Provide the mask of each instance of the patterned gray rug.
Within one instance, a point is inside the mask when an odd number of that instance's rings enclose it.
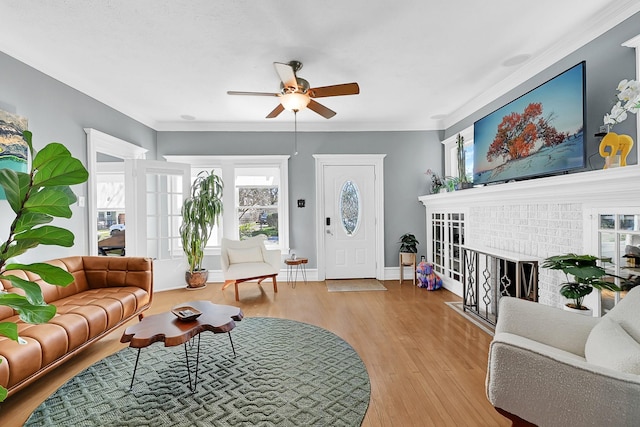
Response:
[[[199,379],[196,393],[192,394],[188,386],[184,346],[165,347],[160,342],[142,349],[133,389],[129,390],[137,349],[126,348],[93,365],[69,381],[35,410],[25,425],[32,426],[279,426],[360,426],[368,407],[370,396],[370,382],[365,366],[353,348],[335,334],[315,326],[290,320],[271,318],[244,318],[231,333],[237,354],[234,359],[227,334],[201,333]],[[196,346],[190,349],[195,356]]]

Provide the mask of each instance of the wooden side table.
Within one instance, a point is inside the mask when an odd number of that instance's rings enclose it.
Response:
[[[416,283],[416,253],[400,252],[399,255],[400,277],[400,284],[402,284],[404,276],[404,266],[411,266],[412,268],[413,285],[417,284]]]
[[[306,270],[306,265],[308,262],[308,258],[297,258],[293,259],[285,259],[284,261],[287,266],[287,282],[295,289],[298,275],[298,271],[300,270],[305,284],[307,283]],[[294,266],[295,268],[295,274],[294,271]]]

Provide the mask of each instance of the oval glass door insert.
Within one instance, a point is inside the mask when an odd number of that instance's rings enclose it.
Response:
[[[345,232],[348,236],[352,236],[357,231],[360,221],[361,216],[360,205],[360,192],[356,184],[351,181],[346,181],[343,185],[340,194],[340,200],[339,207],[341,223]]]

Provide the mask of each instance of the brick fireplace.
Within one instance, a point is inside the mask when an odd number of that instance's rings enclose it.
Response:
[[[482,249],[502,251],[517,256],[528,256],[543,259],[549,256],[571,252],[599,255],[598,215],[620,212],[640,213],[640,166],[633,165],[628,167],[584,172],[474,188],[455,192],[422,196],[418,198],[425,206],[428,244],[427,259],[439,265],[446,288],[460,296],[463,292],[460,275],[455,273],[460,266],[456,258],[462,246]],[[541,304],[560,307],[565,303],[558,291],[564,277],[560,272],[539,268],[538,299]],[[593,293],[584,303],[599,304],[599,297]]]

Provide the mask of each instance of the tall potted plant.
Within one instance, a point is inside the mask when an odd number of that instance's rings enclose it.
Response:
[[[33,148],[31,131],[24,131],[23,138],[27,144],[32,161],[30,173],[21,172],[5,169],[0,170],[0,183],[6,195],[6,199],[15,216],[10,225],[7,240],[0,245],[0,279],[10,281],[13,287],[23,290],[25,296],[0,290],[0,305],[10,307],[18,313],[21,320],[28,323],[45,323],[55,316],[56,307],[45,303],[40,287],[35,283],[12,275],[10,271],[16,269],[26,270],[35,273],[51,285],[66,286],[73,282],[73,276],[61,268],[44,263],[22,264],[8,262],[13,258],[23,254],[28,250],[41,244],[72,247],[74,243],[74,234],[63,228],[46,224],[50,223],[54,217],[69,218],[73,215],[69,206],[76,202],[76,197],[69,186],[85,182],[88,177],[88,172],[79,160],[71,156],[70,152],[60,143],[50,143],[37,153]],[[18,342],[25,343],[18,335],[17,324],[12,322],[0,322],[0,334]],[[0,402],[6,398],[7,390],[0,386]]]
[[[456,189],[465,189],[470,188],[474,185],[469,182],[466,172],[466,163],[464,143],[464,137],[458,133],[456,142],[457,146],[458,180],[456,184]]]
[[[594,288],[602,290],[619,291],[620,290],[616,284],[610,281],[603,279],[605,276],[612,277],[617,276],[607,273],[603,267],[597,265],[597,261],[609,261],[609,258],[600,258],[590,255],[577,255],[569,252],[569,254],[553,256],[545,259],[542,267],[556,270],[560,270],[565,273],[566,281],[562,285],[560,289],[561,295],[573,302],[565,304],[565,309],[587,315],[591,315],[593,310],[583,305],[584,298],[592,292]],[[573,276],[572,280],[569,275]]]
[[[179,229],[183,248],[188,260],[189,269],[185,274],[185,279],[188,288],[201,288],[205,286],[208,276],[208,271],[202,267],[205,249],[214,227],[218,222],[223,209],[222,201],[223,187],[222,179],[212,172],[202,171],[196,178],[191,187],[190,197],[184,200],[181,212],[183,221]]]

